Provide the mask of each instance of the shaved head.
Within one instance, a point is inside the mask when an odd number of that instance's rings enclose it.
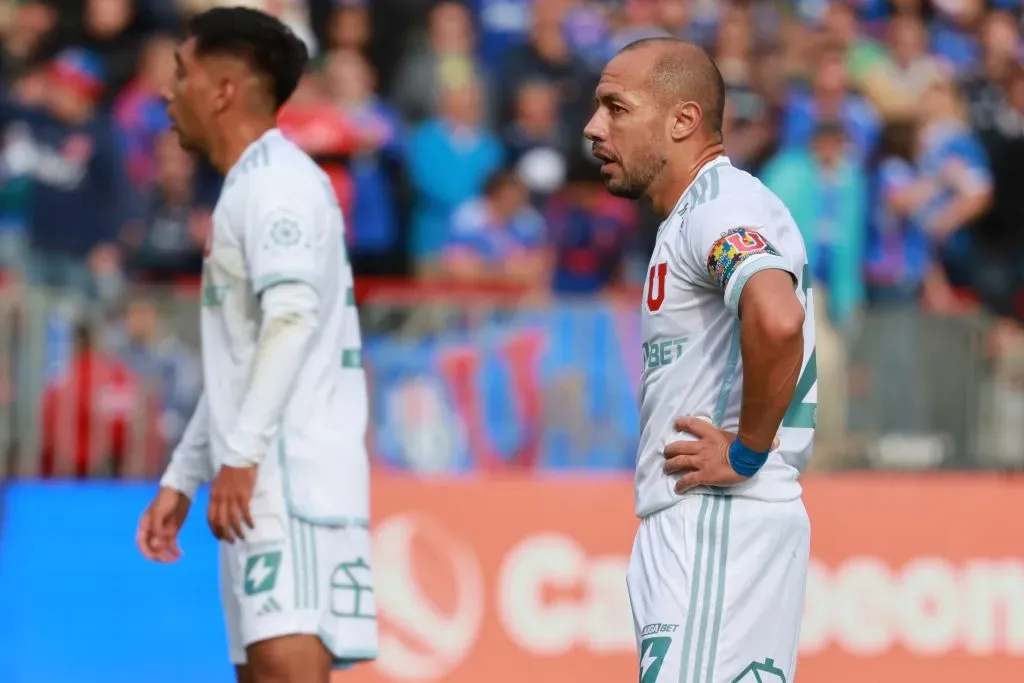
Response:
[[[647,84],[654,96],[667,107],[687,101],[697,102],[702,112],[705,128],[709,133],[720,135],[723,127],[725,100],[725,85],[720,72],[708,54],[698,46],[674,38],[664,37],[656,37],[638,40],[624,47],[619,53],[641,50],[650,51],[653,62],[647,76]]]

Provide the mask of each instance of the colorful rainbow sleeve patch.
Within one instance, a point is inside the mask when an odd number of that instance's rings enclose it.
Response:
[[[729,231],[713,244],[707,260],[707,268],[711,281],[720,288],[725,289],[734,273],[747,258],[763,254],[779,256],[779,252],[763,237],[754,229],[741,227]]]

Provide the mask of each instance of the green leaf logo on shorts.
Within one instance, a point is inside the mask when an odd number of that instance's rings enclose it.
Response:
[[[641,645],[640,666],[640,674],[639,683],[656,683],[666,655],[670,647],[672,638],[665,636],[643,638]]]
[[[245,571],[244,590],[246,595],[253,595],[272,590],[276,584],[276,580],[282,557],[282,551],[273,551],[250,556],[246,562]]]

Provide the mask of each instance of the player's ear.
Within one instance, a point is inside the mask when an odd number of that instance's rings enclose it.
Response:
[[[216,113],[220,113],[228,109],[231,103],[237,95],[237,85],[233,80],[222,76],[217,82],[214,93],[214,109]]]
[[[702,118],[702,111],[699,104],[693,101],[687,101],[675,105],[671,129],[671,137],[673,141],[678,142],[682,141],[690,137],[697,129],[700,125]]]

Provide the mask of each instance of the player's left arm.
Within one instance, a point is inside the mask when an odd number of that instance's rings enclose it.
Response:
[[[730,463],[739,475],[749,477],[756,473],[766,460],[776,434],[793,396],[803,361],[803,327],[805,312],[796,293],[796,277],[791,259],[776,247],[783,243],[763,227],[734,228],[717,237],[706,252],[707,273],[713,285],[722,290],[728,308],[739,317],[739,335],[742,364],[742,395],[739,432],[728,453]]]
[[[740,349],[742,364],[742,397],[739,430],[734,450],[745,450],[751,453],[731,453],[732,458],[746,456],[753,459],[747,469],[757,469],[764,461],[793,397],[802,365],[804,352],[803,328],[805,312],[795,292],[793,274],[783,269],[763,268],[751,275],[739,295]],[[743,475],[742,465],[736,470]]]
[[[683,418],[676,423],[676,428],[695,437],[697,441],[676,441],[665,447],[666,473],[683,473],[676,483],[678,493],[699,485],[725,486],[737,484],[756,474],[766,461],[795,390],[803,359],[803,327],[805,312],[796,294],[793,261],[778,251],[760,227],[738,227],[719,232],[711,220],[702,226],[695,219],[696,227],[689,232],[688,262],[700,265],[693,274],[722,292],[726,305],[739,319],[739,347],[742,364],[742,390],[739,432],[734,435],[695,417]]]
[[[280,422],[318,324],[320,301],[321,260],[317,251],[324,248],[326,227],[316,221],[315,198],[303,196],[305,192],[287,193],[279,188],[257,193],[249,211],[245,242],[245,259],[255,292],[259,298],[262,318],[249,380],[235,426],[226,439],[227,453],[211,492],[208,520],[215,536],[230,541],[243,537],[242,521],[253,527],[248,505],[255,487],[257,467],[270,450],[272,435]]]

